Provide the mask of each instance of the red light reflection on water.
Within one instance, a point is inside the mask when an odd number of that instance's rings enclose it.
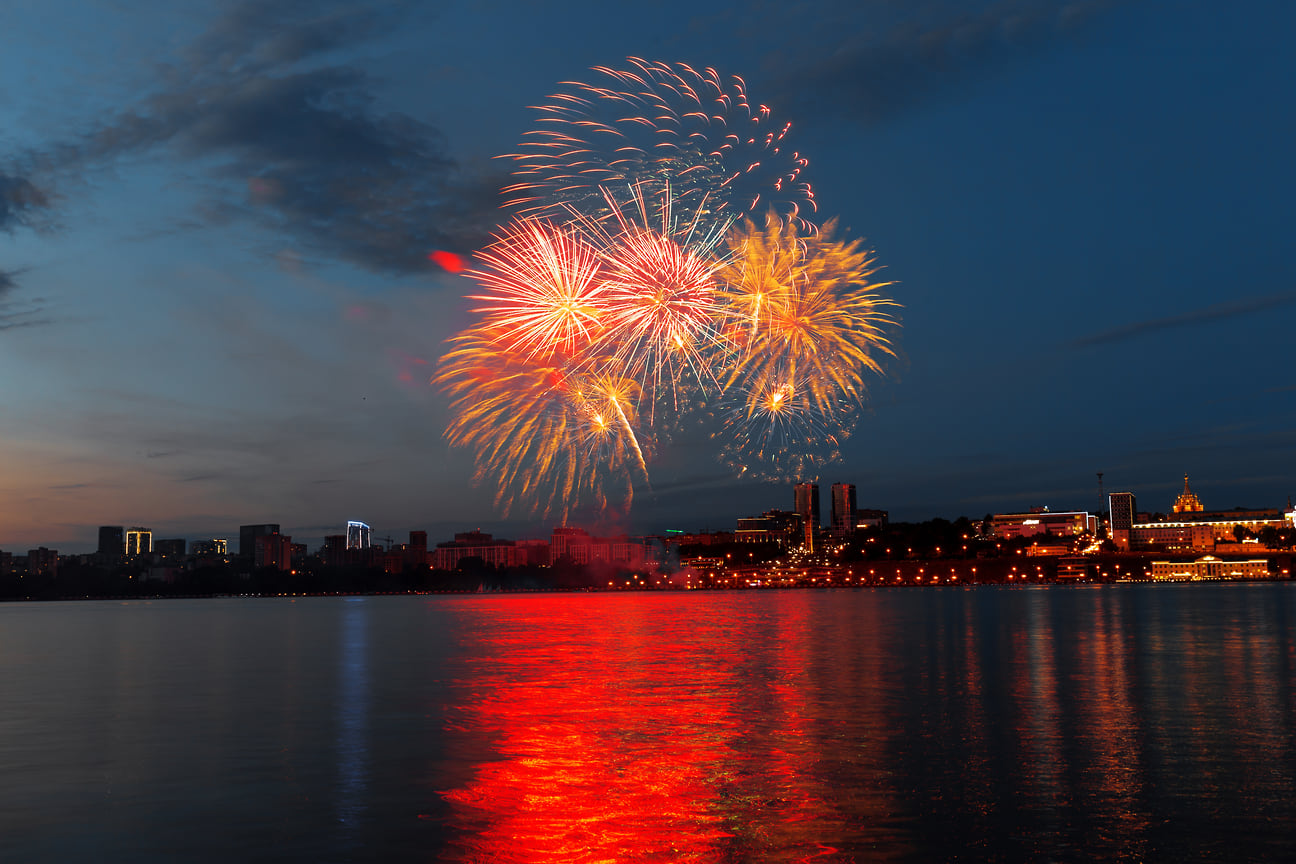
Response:
[[[672,612],[678,597],[632,602],[619,598],[597,597],[537,604],[537,598],[491,599],[491,620],[474,634],[474,644],[489,646],[463,685],[472,691],[457,724],[493,735],[496,760],[481,763],[470,783],[442,794],[455,807],[462,861],[516,862],[629,860],[675,862],[724,860],[810,860],[836,851],[815,839],[825,837],[823,819],[832,790],[808,776],[820,748],[806,737],[805,670],[796,652],[741,644],[721,616],[703,626]],[[769,728],[749,728],[755,701],[779,719]],[[750,671],[753,661],[769,671],[769,688],[752,689]],[[597,615],[581,614],[583,604],[598,604]]]
[[[715,784],[731,738],[740,733],[723,695],[729,677],[724,666],[690,651],[686,633],[669,640],[643,632],[649,624],[631,612],[596,632],[582,632],[580,620],[554,606],[552,618],[539,619],[535,599],[493,601],[501,627],[478,638],[494,650],[474,676],[475,697],[464,722],[492,727],[500,760],[483,765],[470,785],[444,794],[459,810],[471,844],[470,861],[592,861],[613,859],[633,851],[636,860],[711,861],[715,840],[728,836],[723,811],[715,807]],[[621,642],[614,650],[604,650],[608,641]]]

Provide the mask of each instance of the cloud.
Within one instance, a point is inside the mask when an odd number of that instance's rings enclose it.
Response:
[[[49,208],[50,202],[48,195],[25,177],[0,171],[0,231],[11,232],[18,227],[35,227],[40,214]]]
[[[425,256],[434,248],[470,252],[486,241],[497,219],[499,178],[466,171],[450,158],[438,130],[407,116],[374,108],[373,83],[363,72],[341,63],[306,64],[392,28],[411,3],[322,3],[287,0],[275,3],[243,3],[212,23],[160,76],[165,85],[119,113],[97,120],[80,134],[24,155],[23,162],[52,177],[74,180],[84,173],[109,167],[126,157],[164,151],[208,173],[210,194],[196,215],[209,225],[240,218],[259,220],[317,253],[384,273],[424,272],[429,266]],[[29,200],[36,187],[26,184],[6,198]],[[11,209],[15,223],[25,213],[15,205],[0,210],[0,228]]]
[[[0,332],[17,329],[44,325],[52,323],[52,319],[45,317],[45,302],[43,298],[36,298],[29,300],[13,299],[18,287],[16,277],[25,271],[8,271],[0,270]]]
[[[1007,61],[1067,37],[1115,7],[1125,5],[1130,0],[1021,0],[995,3],[971,11],[956,3],[957,13],[933,3],[916,6],[907,19],[882,27],[867,25],[855,17],[875,10],[863,4],[850,4],[848,12],[816,16],[831,24],[835,32],[815,31],[819,45],[773,55],[768,76],[773,87],[770,104],[805,117],[825,117],[868,124],[880,122],[930,100]],[[841,39],[842,32],[859,35]]]
[[[1177,315],[1137,322],[1083,337],[1071,343],[1072,348],[1084,348],[1130,340],[1148,333],[1225,319],[1253,313],[1296,303],[1296,291],[1219,304]]]

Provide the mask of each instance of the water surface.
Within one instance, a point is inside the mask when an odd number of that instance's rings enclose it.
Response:
[[[186,600],[0,605],[0,861],[680,861],[1279,860],[1296,847],[1296,753],[1292,672],[1296,586],[1267,583],[1031,589],[895,589],[854,591]]]

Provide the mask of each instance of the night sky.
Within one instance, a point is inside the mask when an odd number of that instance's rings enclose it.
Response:
[[[1098,470],[1108,490],[1134,490],[1142,510],[1168,510],[1187,472],[1207,509],[1281,506],[1296,489],[1296,385],[1292,378],[1296,267],[1290,252],[1296,197],[1295,4],[1264,2],[990,2],[640,3],[612,8],[601,2],[194,2],[11,0],[0,7],[0,550],[92,551],[98,524],[147,525],[160,537],[234,536],[240,523],[274,522],[313,547],[351,518],[370,522],[379,537],[425,528],[435,541],[475,526],[510,538],[547,534],[550,523],[499,520],[490,486],[473,487],[469,455],[445,445],[446,399],[427,383],[447,336],[466,324],[470,283],[429,263],[430,250],[472,253],[495,229],[507,161],[548,93],[631,56],[686,63],[745,78],[750,96],[790,122],[821,210],[874,249],[902,309],[901,356],[873,386],[868,413],[820,484],[856,483],[859,503],[910,521],[1027,508],[1096,509]],[[732,529],[736,517],[792,504],[791,486],[737,482],[705,447],[663,452],[624,529]]]

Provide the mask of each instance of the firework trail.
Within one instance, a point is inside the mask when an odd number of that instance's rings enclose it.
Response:
[[[567,89],[551,95],[549,103],[539,107],[539,128],[527,134],[514,158],[516,183],[504,188],[510,204],[523,214],[562,218],[572,210],[602,219],[613,215],[602,189],[644,186],[650,198],[669,188],[680,213],[721,231],[745,215],[773,209],[779,216],[800,220],[812,218],[816,207],[812,189],[800,176],[808,161],[787,145],[790,124],[773,124],[769,107],[749,104],[744,81],[736,76],[725,82],[712,67],[700,72],[685,64],[653,62],[628,57],[629,69],[593,68],[599,77],[594,83],[563,82]]]

